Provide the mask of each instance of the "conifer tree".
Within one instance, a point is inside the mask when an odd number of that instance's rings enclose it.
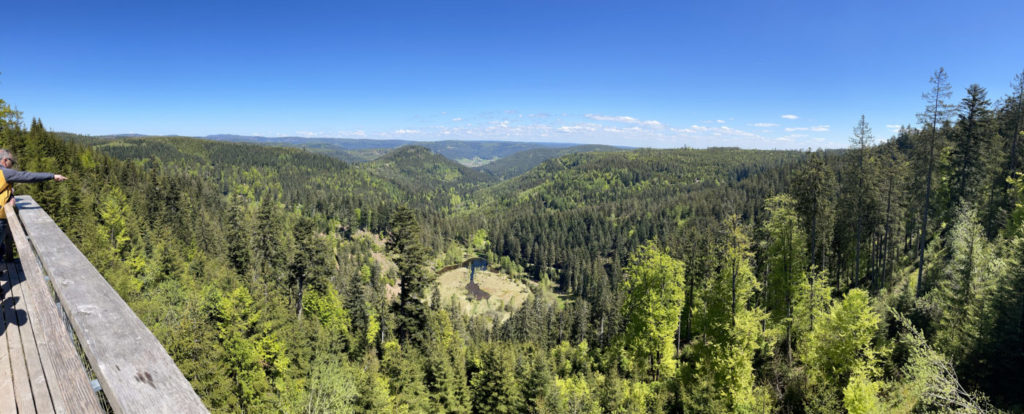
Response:
[[[958,216],[949,236],[951,256],[944,278],[939,284],[937,292],[941,302],[941,316],[938,322],[937,343],[955,363],[962,364],[968,354],[978,351],[984,336],[993,328],[992,297],[1002,284],[1008,269],[1006,261],[996,255],[995,247],[988,241],[973,209],[969,204],[959,207]]]
[[[826,164],[821,150],[817,152],[810,153],[800,169],[796,171],[793,178],[793,195],[797,202],[796,209],[800,214],[808,239],[809,256],[808,265],[815,265],[820,269],[829,268],[826,260],[832,244],[835,218],[835,203],[834,196],[837,185],[834,172]]]
[[[435,281],[434,277],[425,266],[427,252],[421,241],[421,228],[412,210],[405,206],[399,206],[391,218],[387,243],[388,250],[394,255],[400,278],[399,313],[398,329],[399,337],[406,341],[422,335],[426,323],[428,308],[425,296]]]
[[[840,238],[843,248],[840,253],[845,255],[846,271],[852,271],[849,283],[856,284],[864,279],[865,250],[864,246],[872,233],[878,220],[878,193],[876,178],[878,171],[877,158],[873,152],[874,138],[871,129],[863,114],[854,129],[843,183],[842,226],[853,230],[852,234]],[[853,236],[852,244],[848,236]],[[848,263],[852,260],[852,266]]]
[[[918,240],[918,270],[917,295],[921,294],[923,289],[924,261],[924,253],[928,237],[928,218],[931,207],[932,181],[935,164],[936,153],[940,145],[940,139],[938,127],[947,120],[952,109],[946,101],[951,95],[948,76],[941,66],[930,79],[931,87],[922,97],[926,102],[925,112],[917,114],[919,122],[925,125],[926,129],[922,135],[926,137],[922,146],[925,168],[925,195],[921,213],[921,234]]]
[[[806,239],[795,211],[795,200],[785,193],[766,200],[766,207],[769,217],[765,225],[768,236],[767,254],[768,258],[767,302],[774,321],[783,323],[786,327],[785,338],[787,349],[787,359],[792,360],[792,341],[793,309],[796,295],[802,283],[806,283],[804,276],[806,267]]]
[[[961,100],[959,118],[953,136],[952,158],[955,165],[951,177],[951,205],[955,207],[960,205],[963,200],[977,200],[980,193],[982,180],[986,172],[986,167],[989,162],[998,161],[999,157],[989,148],[992,138],[992,113],[989,107],[990,103],[985,89],[976,84],[972,84],[967,89],[967,96]],[[987,153],[996,160],[989,161],[983,160],[983,153]]]

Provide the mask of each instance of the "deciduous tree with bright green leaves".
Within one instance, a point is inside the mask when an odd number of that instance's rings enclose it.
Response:
[[[832,410],[838,408],[842,391],[857,368],[863,370],[864,380],[869,381],[878,375],[877,358],[878,353],[872,342],[877,332],[881,318],[871,306],[870,298],[867,292],[861,289],[851,289],[842,300],[835,300],[828,312],[816,320],[803,348],[801,359],[806,366],[810,391],[807,407],[809,411]]]
[[[626,270],[626,279],[625,283],[626,297],[623,307],[626,323],[624,338],[627,350],[642,372],[655,380],[664,375],[670,375],[676,369],[675,352],[672,341],[679,324],[685,297],[685,264],[662,250],[653,242],[648,242],[632,256]]]

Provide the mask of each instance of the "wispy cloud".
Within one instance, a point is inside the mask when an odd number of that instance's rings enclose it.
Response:
[[[721,120],[716,120],[716,122],[720,124],[723,124],[727,121]]]
[[[586,114],[585,117],[599,121],[608,121],[644,125],[652,127],[663,127],[662,123],[656,120],[642,120],[629,116],[612,116],[593,114]]]
[[[452,118],[453,123],[454,122],[458,122],[463,120],[463,118],[459,117],[455,117],[457,118]]]
[[[590,132],[594,132],[600,130],[600,126],[593,124],[577,124],[575,125],[564,125],[559,127],[554,131],[561,133],[571,133]]]
[[[765,128],[774,127],[778,127],[779,125],[780,124],[772,123],[767,123],[762,122],[758,123],[755,123],[751,125],[755,127]]]
[[[886,128],[890,129],[895,131],[900,129],[903,126],[899,125],[891,124],[885,124]]]
[[[794,120],[800,118],[796,115],[790,114],[785,114],[780,117],[784,119]]]
[[[419,134],[423,131],[412,129],[401,129],[393,131],[395,132],[393,133],[400,135],[415,134]]]
[[[830,130],[830,125],[818,125],[820,126],[804,127],[789,127],[785,128],[785,132],[803,131],[822,132],[826,132]]]

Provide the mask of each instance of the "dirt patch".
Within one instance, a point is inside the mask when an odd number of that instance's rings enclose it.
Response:
[[[465,286],[470,296],[477,300],[485,300],[489,299],[491,295],[483,290],[475,282],[471,282]]]
[[[399,296],[401,292],[401,279],[396,279],[394,284],[389,284],[384,286],[385,290],[385,299],[389,302],[393,302],[397,301]]]

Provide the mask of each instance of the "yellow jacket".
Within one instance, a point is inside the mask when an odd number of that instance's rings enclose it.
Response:
[[[13,187],[12,183],[8,183],[2,170],[0,170],[0,200],[2,200],[2,204],[0,204],[0,219],[6,219],[6,210],[7,209],[3,208],[12,197],[13,195]]]

